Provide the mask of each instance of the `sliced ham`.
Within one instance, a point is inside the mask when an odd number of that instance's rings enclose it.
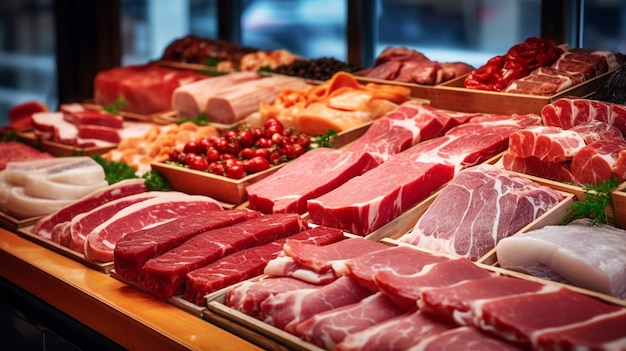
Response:
[[[595,120],[607,123],[614,126],[620,130],[622,134],[626,134],[626,107],[622,105],[587,99],[577,98],[560,98],[544,106],[541,111],[541,115],[544,125],[549,126],[556,126],[565,129],[569,129],[575,126],[583,124],[587,124]]]
[[[220,90],[208,98],[204,107],[204,111],[212,122],[224,124],[232,124],[241,120],[254,112],[258,111],[261,103],[270,103],[274,101],[282,89],[288,89],[301,90],[306,88],[307,84],[304,80],[292,77],[276,75],[260,79],[248,81]]]
[[[442,191],[419,219],[412,230],[399,239],[403,242],[410,243],[426,249],[457,257],[465,257],[475,262],[495,248],[497,243],[504,238],[512,235],[560,203],[565,198],[559,192],[523,177],[488,164],[483,164],[462,170]]]
[[[571,167],[574,180],[579,184],[599,184],[608,179],[614,178],[620,182],[626,180],[624,169],[619,169],[618,165],[625,163],[620,158],[626,156],[623,151],[626,150],[626,140],[622,139],[610,139],[608,140],[602,140],[594,142],[584,147],[573,157]]]
[[[291,333],[294,333],[298,324],[315,315],[322,312],[359,302],[366,297],[372,294],[370,291],[362,287],[349,277],[344,276],[329,284],[311,289],[300,289],[276,294],[268,296],[260,305],[264,321],[276,327]]]
[[[273,214],[255,218],[226,227],[213,229],[194,236],[180,245],[162,254],[150,259],[143,265],[140,278],[142,285],[145,289],[161,299],[167,299],[183,293],[186,273],[215,261],[225,256],[244,249],[265,244],[304,230],[305,226],[300,216],[293,214]]]
[[[209,98],[223,89],[248,81],[260,79],[262,77],[256,72],[243,71],[241,72],[234,72],[220,76],[203,79],[192,83],[183,85],[175,89],[172,95],[172,108],[176,113],[177,116],[181,118],[185,117],[194,118],[205,111],[205,107]]]
[[[546,126],[533,126],[514,132],[510,135],[508,152],[513,156],[522,158],[531,157],[535,157],[544,162],[561,162],[571,160],[586,144],[582,136],[577,132],[556,127]]]
[[[307,200],[320,196],[336,188],[350,179],[360,175],[375,167],[377,164],[371,156],[365,153],[344,151],[328,148],[316,148],[306,153],[284,166],[274,173],[246,187],[249,204],[249,208],[266,213],[280,213],[287,212],[304,214],[307,210]],[[304,183],[302,179],[308,179]]]
[[[260,275],[268,261],[274,258],[282,252],[283,246],[287,240],[301,242],[319,246],[323,246],[343,239],[343,233],[329,228],[315,227],[266,244],[241,250],[224,257],[205,266],[191,271],[185,277],[185,288],[182,298],[198,305],[204,305],[204,297],[208,294],[231,285]]]
[[[498,351],[521,351],[526,349],[516,344],[507,342],[499,338],[493,336],[476,328],[466,326],[448,330],[436,335],[424,339],[414,346],[407,349],[406,351],[429,351],[452,350]]]
[[[161,225],[129,233],[118,240],[114,250],[114,266],[117,274],[132,282],[139,282],[142,267],[146,261],[178,246],[192,237],[199,234],[210,230],[229,226],[250,219],[259,217],[260,213],[253,211],[233,209],[228,211],[213,211],[209,214],[203,213],[195,213],[183,216]]]
[[[417,273],[409,274],[398,274],[392,271],[383,270],[377,271],[374,275],[374,280],[380,291],[384,292],[398,303],[409,306],[417,304],[420,297],[421,292],[427,289],[447,286],[471,279],[481,279],[493,275],[486,270],[479,267],[470,261],[464,258],[447,260],[427,265]]]
[[[617,297],[626,297],[626,231],[606,225],[591,227],[584,223],[576,221],[566,226],[545,226],[541,228],[504,239],[497,244],[496,251],[500,266],[509,269],[523,272],[549,279],[561,281],[565,279],[570,284]]]
[[[309,290],[314,289],[318,286],[307,282],[289,277],[275,277],[254,281],[246,281],[235,285],[226,293],[225,302],[226,305],[236,310],[258,319],[262,319],[261,310],[261,303],[270,296],[273,296],[285,292],[301,290]]]
[[[389,298],[381,293],[377,293],[363,299],[359,302],[316,314],[308,319],[298,324],[294,333],[299,336],[304,340],[328,350],[333,350],[337,344],[341,342],[348,336],[405,313],[406,309],[402,308],[397,305]]]
[[[596,141],[614,139],[624,139],[622,132],[616,127],[608,123],[597,120],[594,120],[586,124],[582,124],[574,126],[568,130],[577,132],[578,134],[582,136],[586,144],[590,144]]]
[[[122,129],[124,126],[124,120],[121,116],[108,113],[104,111],[99,110],[87,109],[83,109],[83,110],[71,112],[70,114],[64,114],[65,118],[77,126],[89,125],[93,125],[107,127],[114,129]]]
[[[567,183],[575,183],[571,169],[571,161],[560,162],[556,163],[548,162],[544,162],[533,156],[524,158],[514,156],[507,151],[503,153],[501,160],[503,168],[507,170],[552,180]]]
[[[221,204],[209,197],[198,195],[187,195],[179,192],[160,196],[133,204],[124,208],[92,230],[85,240],[84,247],[84,254],[86,259],[93,262],[113,262],[113,251],[118,240],[126,234],[168,222],[180,216],[195,212],[206,212],[222,210]]]
[[[335,351],[403,351],[430,336],[439,334],[456,327],[453,323],[435,318],[431,315],[418,311],[408,312],[347,336],[343,341],[336,345]]]
[[[81,213],[89,211],[101,205],[122,197],[140,193],[147,191],[145,184],[145,179],[131,179],[121,181],[95,191],[88,195],[71,203],[67,206],[37,221],[31,230],[32,233],[43,237],[49,239],[54,226],[60,223],[69,221],[75,216]]]

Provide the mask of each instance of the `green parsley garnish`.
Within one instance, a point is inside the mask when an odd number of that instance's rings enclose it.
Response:
[[[587,184],[583,186],[584,198],[573,203],[570,207],[567,216],[561,222],[561,224],[567,224],[577,219],[587,218],[591,219],[590,225],[593,226],[599,224],[608,224],[614,222],[614,211],[611,194],[620,184],[618,180],[613,177],[599,184]]]
[[[209,122],[207,114],[203,112],[194,117],[195,118],[189,117],[184,117],[178,120],[176,123],[180,125],[187,122],[191,122],[197,125],[202,126],[207,125]]]
[[[113,102],[107,105],[103,106],[103,110],[110,113],[115,115],[119,115],[122,110],[128,106],[128,103],[124,98],[120,97]]]
[[[170,187],[166,180],[157,172],[153,170],[148,171],[140,177],[135,174],[135,170],[125,163],[114,161],[106,161],[101,155],[97,154],[92,156],[93,159],[102,166],[105,172],[105,179],[110,185],[126,179],[142,178],[146,180],[145,184],[148,190],[153,191],[165,191],[170,190]]]
[[[337,132],[333,129],[329,129],[324,135],[317,136],[313,136],[311,137],[312,143],[312,147],[326,147],[331,148],[333,147],[332,142],[336,137],[337,136]]]

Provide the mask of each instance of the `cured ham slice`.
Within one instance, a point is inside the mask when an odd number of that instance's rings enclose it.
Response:
[[[37,221],[31,230],[32,233],[50,239],[52,230],[57,224],[70,221],[75,216],[81,213],[89,211],[101,205],[122,197],[140,193],[147,191],[145,184],[145,179],[130,179],[118,182],[93,192],[86,196],[73,202],[65,207]]]
[[[360,175],[375,167],[378,163],[367,153],[344,151],[328,148],[316,148],[302,155],[267,177],[246,187],[249,204],[249,208],[266,213],[297,213],[304,214],[307,210],[307,200],[320,196],[336,188],[350,179]],[[308,179],[304,183],[302,179]],[[312,178],[311,174],[316,174]]]
[[[591,227],[586,224],[577,221],[565,226],[547,226],[501,240],[496,247],[499,265],[505,268],[523,272],[549,279],[560,281],[564,279],[571,284],[617,297],[626,297],[626,232],[620,229],[606,225]]]
[[[183,298],[197,305],[203,305],[205,295],[238,282],[260,275],[268,261],[280,254],[286,241],[296,241],[313,245],[324,246],[343,239],[343,233],[330,228],[316,227],[266,244],[238,251],[223,258],[188,273],[186,277]]]
[[[260,213],[253,211],[233,209],[228,211],[213,211],[209,214],[205,213],[197,213],[184,216],[158,226],[126,234],[116,244],[113,255],[114,268],[119,275],[132,282],[139,282],[142,267],[146,261],[178,246],[192,237],[203,232],[232,225],[250,219],[259,217]]]
[[[618,159],[626,156],[623,151],[626,150],[626,140],[622,139],[610,139],[597,141],[590,144],[581,149],[574,157],[571,164],[574,180],[579,184],[599,184],[608,179],[614,178],[621,182],[626,180],[625,169],[619,169],[618,165],[626,161]]]
[[[472,313],[472,304],[477,300],[494,298],[512,295],[537,292],[544,288],[544,284],[527,280],[503,276],[493,276],[488,278],[468,280],[455,285],[424,290],[421,294],[418,304],[420,310],[454,322],[459,325],[474,325],[474,317]]]
[[[95,208],[89,211],[84,212],[73,217],[69,223],[69,241],[67,246],[71,249],[84,254],[84,243],[86,238],[96,227],[115,215],[119,211],[133,204],[160,196],[167,192],[149,191],[141,193],[127,196],[114,200],[110,201]]]
[[[577,125],[587,124],[595,120],[604,122],[614,126],[620,130],[622,134],[626,134],[626,106],[599,101],[579,98],[561,98],[544,106],[541,111],[541,115],[544,125],[549,126],[555,126],[565,129],[569,129]]]
[[[322,312],[359,302],[366,297],[372,294],[370,291],[360,286],[353,280],[346,275],[327,285],[311,289],[302,289],[284,292],[268,296],[260,305],[264,321],[276,327],[291,333],[294,333],[298,324],[315,315]]]
[[[502,170],[493,165],[483,164],[461,170],[451,183],[446,186],[416,223],[412,231],[402,236],[400,240],[423,248],[440,252],[450,255],[465,257],[473,261],[477,261],[495,247],[500,240],[514,234],[528,224],[555,206],[564,199],[563,195],[552,189],[510,172]]]
[[[236,310],[258,319],[262,319],[260,304],[267,298],[285,292],[301,290],[311,291],[319,286],[301,280],[288,277],[274,277],[255,281],[247,281],[234,285],[227,293],[225,299],[225,304],[230,307]]]
[[[508,151],[503,154],[501,159],[503,168],[507,170],[557,181],[567,183],[575,183],[571,169],[571,161],[559,162],[560,163],[544,162],[533,156],[524,158],[512,156]]]
[[[525,294],[484,300],[479,304],[475,304],[474,313],[477,319],[477,325],[482,329],[509,341],[529,345],[540,332],[548,328],[553,328],[577,323],[622,310],[619,306],[607,304],[596,299],[570,290],[566,288],[560,288],[553,291],[533,294]]]
[[[204,111],[212,122],[224,124],[232,124],[237,122],[251,114],[258,111],[261,103],[270,103],[275,100],[281,90],[285,89],[302,90],[308,86],[306,82],[299,78],[277,75],[269,77],[243,82],[227,88],[221,89],[207,99]]]
[[[526,349],[522,347],[492,336],[476,328],[466,326],[452,329],[427,338],[423,340],[416,345],[407,349],[406,351],[429,351],[452,350],[481,351],[521,351]]]
[[[343,341],[336,345],[335,351],[403,351],[416,344],[421,340],[425,339],[431,336],[440,334],[457,326],[452,323],[441,320],[418,310],[413,312],[408,312],[347,336]]]
[[[596,141],[614,139],[624,139],[622,132],[616,127],[608,123],[596,120],[594,120],[586,124],[582,124],[574,126],[568,130],[574,131],[583,137],[586,144],[590,144]]]
[[[374,280],[380,291],[384,292],[398,303],[409,306],[417,304],[420,297],[421,292],[427,289],[447,286],[471,279],[481,279],[493,275],[463,257],[458,259],[453,259],[431,264],[426,266],[420,271],[416,273],[406,275],[384,270],[377,271],[374,275]]]
[[[274,214],[251,219],[227,227],[214,229],[194,236],[180,245],[162,254],[148,260],[143,266],[140,279],[143,287],[161,299],[167,299],[184,292],[185,275],[189,272],[235,252],[248,248],[265,244],[304,230],[305,226],[301,218],[295,214]]]
[[[362,255],[349,260],[345,264],[349,275],[361,285],[369,289],[373,292],[379,291],[374,281],[374,276],[377,271],[384,270],[392,271],[397,274],[412,274],[421,271],[424,266],[443,261],[448,258],[445,258],[402,246],[396,246]]]
[[[531,157],[535,157],[544,162],[561,162],[571,160],[586,144],[582,136],[577,132],[556,127],[546,126],[533,126],[514,132],[510,135],[508,152],[513,156],[522,158]]]
[[[337,279],[338,278],[332,270],[321,272],[317,272],[296,262],[294,258],[284,255],[284,250],[279,256],[269,261],[264,268],[263,273],[271,277],[290,277],[318,285],[325,285]]]
[[[570,349],[607,350],[617,350],[626,349],[626,334],[623,329],[626,324],[626,310],[622,309],[617,312],[598,316],[585,321],[551,329],[549,328],[539,332],[535,336],[532,343],[534,348],[539,349]]]
[[[188,84],[183,85],[175,89],[172,95],[172,100],[171,105],[177,116],[181,118],[186,117],[194,118],[205,111],[205,107],[209,98],[217,93],[221,90],[248,81],[259,79],[262,77],[257,73],[244,71],[245,72],[233,72],[225,75],[204,79]]]
[[[349,146],[348,150],[370,153],[379,163],[385,162],[392,155],[400,152],[417,143],[439,136],[449,129],[456,125],[464,123],[478,114],[463,113],[437,109],[427,105],[413,101],[408,101],[374,122],[363,135]]]
[[[389,298],[381,293],[376,293],[355,304],[348,305],[317,314],[297,325],[295,334],[299,336],[303,339],[327,350],[333,350],[337,344],[344,340],[347,336],[363,330],[394,317],[401,315],[406,312],[406,309],[399,307]]]
[[[333,270],[337,276],[343,275],[346,271],[345,266],[345,262],[352,258],[387,249],[388,245],[361,238],[349,238],[330,245],[321,247],[297,241],[292,241],[288,240],[283,249],[286,255],[293,258],[298,263],[317,272],[323,272]]]
[[[87,109],[83,109],[78,111],[74,111],[68,114],[64,112],[64,117],[77,126],[91,125],[107,127],[114,129],[122,129],[124,126],[124,121],[123,117],[100,110]]]
[[[118,240],[126,234],[168,222],[180,216],[195,212],[205,212],[222,210],[221,204],[209,197],[198,195],[188,195],[180,193],[174,193],[160,196],[127,206],[91,231],[85,240],[84,253],[86,259],[93,262],[113,262],[113,251]]]

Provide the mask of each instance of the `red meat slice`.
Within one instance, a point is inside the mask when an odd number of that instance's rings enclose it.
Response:
[[[624,134],[626,133],[626,109],[619,105],[607,103],[600,101],[578,98],[561,98],[553,102],[544,106],[541,111],[541,115],[544,125],[549,126],[555,126],[564,129],[570,129],[575,126],[579,125],[588,124],[594,121],[600,121],[615,126]]]
[[[536,292],[542,289],[544,285],[540,283],[527,280],[514,278],[506,276],[493,276],[488,278],[469,280],[455,285],[444,287],[424,290],[421,294],[418,304],[421,310],[455,322],[460,325],[473,325],[474,319],[471,308],[474,302],[481,299],[493,298],[525,293]]]
[[[346,260],[363,255],[378,251],[387,249],[388,245],[361,238],[349,238],[329,245],[322,247],[299,241],[294,241],[288,240],[284,247],[285,254],[294,258],[295,261],[304,266],[317,272],[323,272],[333,270],[338,275],[342,275],[345,271],[343,264]]]
[[[148,260],[176,247],[197,234],[214,229],[225,227],[253,218],[261,216],[258,212],[253,211],[233,209],[228,211],[213,211],[207,214],[203,213],[197,213],[178,218],[174,220],[158,226],[127,234],[118,241],[114,250],[114,266],[116,273],[131,282],[139,282],[142,267]]]
[[[596,120],[594,120],[586,124],[582,124],[574,126],[569,131],[573,131],[579,134],[584,140],[586,144],[590,144],[596,141],[602,140],[615,139],[624,139],[622,132],[616,127],[608,123]]]
[[[19,131],[23,131],[32,128],[32,116],[34,113],[45,112],[49,112],[49,109],[47,105],[39,101],[30,101],[21,103],[14,106],[9,109],[8,114],[9,125],[6,128],[10,130]]]
[[[626,140],[612,139],[595,142],[586,146],[573,157],[571,168],[575,181],[579,184],[599,184],[604,181],[613,177],[620,181],[626,180],[624,177],[624,172],[619,170],[619,165],[624,163],[618,160],[621,154],[625,154],[621,151],[626,150]]]
[[[318,286],[301,280],[288,277],[277,277],[273,278],[262,279],[258,281],[247,281],[236,285],[226,293],[225,304],[230,307],[236,310],[258,319],[262,319],[260,306],[263,301],[270,296],[276,295],[283,292],[294,291],[302,289],[308,290],[317,288]]]
[[[580,322],[596,317],[621,310],[620,306],[610,305],[594,298],[563,288],[550,292],[516,295],[486,300],[476,307],[474,312],[478,319],[477,324],[482,329],[493,333],[506,340],[525,344],[529,344],[543,329],[558,327]]]
[[[397,274],[412,274],[421,271],[424,266],[446,260],[447,258],[426,253],[425,252],[401,246],[397,246],[370,253],[348,260],[345,264],[348,270],[347,274],[357,281],[361,285],[369,289],[373,292],[379,291],[374,281],[374,275],[377,271],[384,270],[392,271]]]
[[[327,148],[317,148],[304,154],[269,176],[251,185],[246,188],[250,209],[256,210],[266,213],[298,213],[302,214],[306,212],[306,200],[319,196],[336,188],[350,179],[358,176],[375,167],[377,163],[370,154],[356,152],[344,151]]]
[[[449,330],[425,339],[417,344],[412,350],[427,351],[454,350],[469,350],[492,351],[522,351],[526,348],[502,340],[491,335],[476,328],[466,326]]]
[[[571,161],[568,161],[557,163],[544,162],[535,157],[522,158],[513,156],[507,151],[502,155],[502,162],[503,168],[507,170],[539,177],[566,183],[575,183],[571,170]]]
[[[299,336],[304,340],[328,350],[334,350],[336,345],[342,341],[349,335],[363,330],[390,319],[402,315],[407,310],[398,306],[389,298],[382,293],[378,293],[365,298],[359,302],[316,314],[308,319],[298,324],[296,328],[295,334]]]
[[[531,157],[535,157],[544,162],[549,162],[556,163],[570,160],[586,145],[582,136],[577,132],[556,127],[544,126],[533,126],[511,133],[509,141],[509,153],[514,156],[522,158]]]
[[[199,305],[203,304],[205,295],[241,281],[260,275],[268,261],[280,254],[286,241],[297,241],[319,246],[324,246],[343,239],[343,233],[332,228],[316,227],[266,244],[238,251],[223,258],[188,273],[186,277],[183,299]]]
[[[480,114],[463,113],[437,109],[425,104],[409,101],[374,122],[363,135],[349,146],[347,150],[370,153],[380,163],[385,162],[393,155],[400,152],[417,143],[439,136],[452,127],[466,122]]]
[[[232,253],[251,247],[261,245],[302,231],[305,227],[301,217],[296,214],[273,214],[252,219],[226,227],[215,229],[196,235],[179,246],[147,261],[142,268],[140,280],[145,289],[161,299],[167,299],[183,293],[186,274],[195,269],[206,265]]]
[[[382,350],[397,351],[407,350],[421,340],[439,334],[456,327],[453,323],[441,320],[418,310],[413,312],[406,313],[347,336],[343,341],[336,345],[335,351],[378,351]]]
[[[533,346],[537,349],[572,349],[576,348],[580,349],[597,350],[609,349],[612,346],[623,349],[626,346],[624,325],[626,327],[626,310],[622,309],[614,313],[601,315],[591,319],[552,329],[537,332],[533,341]]]
[[[123,128],[124,124],[124,119],[120,116],[111,114],[100,110],[84,109],[84,110],[72,112],[69,114],[64,114],[64,116],[77,126],[84,125],[94,125],[112,128],[115,129],[119,129]]]
[[[222,210],[221,204],[209,197],[198,195],[188,195],[180,193],[159,196],[126,207],[97,227],[88,235],[85,241],[84,254],[86,259],[93,262],[112,262],[114,249],[117,241],[125,235],[139,230],[165,223],[181,216],[196,212],[198,213]]]
[[[49,239],[53,229],[57,224],[70,221],[73,217],[85,212],[87,212],[101,205],[116,199],[127,196],[144,192],[147,190],[145,184],[145,179],[131,179],[124,180],[93,192],[85,197],[78,200],[54,213],[42,218],[35,224],[31,230],[32,233]]]
[[[417,304],[420,297],[421,292],[427,289],[432,288],[444,287],[464,281],[474,279],[481,279],[493,275],[465,258],[448,260],[425,266],[420,272],[414,274],[404,275],[385,270],[377,271],[374,275],[374,280],[379,289],[393,299],[396,303],[408,306]]]
[[[53,158],[54,156],[46,152],[43,152],[35,148],[17,141],[10,141],[6,142],[0,143],[0,171],[6,168],[7,163],[42,159]]]
[[[294,333],[296,328],[299,323],[319,313],[355,303],[359,302],[366,297],[371,295],[370,291],[360,286],[348,276],[344,276],[327,285],[311,289],[302,289],[290,291],[268,296],[260,305],[264,321],[278,328],[283,329],[288,332]]]

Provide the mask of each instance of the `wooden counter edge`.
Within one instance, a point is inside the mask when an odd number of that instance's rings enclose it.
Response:
[[[4,229],[0,228],[0,275],[20,287],[24,289],[129,350],[261,350],[259,347],[175,306],[156,299],[109,276],[36,244]]]

